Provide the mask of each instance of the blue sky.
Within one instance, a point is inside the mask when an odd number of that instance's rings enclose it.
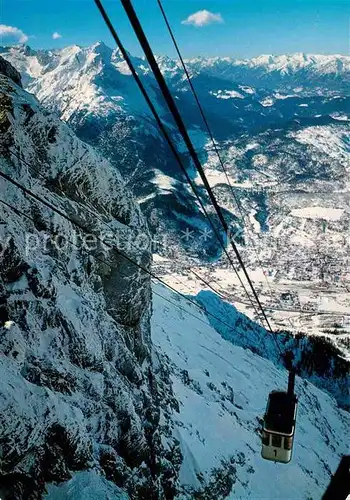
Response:
[[[250,57],[265,53],[277,54],[299,52],[328,54],[335,53],[348,54],[348,25],[349,3],[345,0],[163,0],[163,4],[184,55],[190,57],[199,55],[214,56]],[[55,48],[74,44],[88,45],[102,39],[107,45],[114,47],[114,43],[111,39],[93,0],[0,0],[0,24],[6,27],[1,29],[4,36],[0,37],[0,44],[10,44],[28,38],[27,44],[35,48]],[[133,4],[142,22],[156,53],[174,56],[174,50],[162,20],[156,0],[134,0]],[[104,5],[111,17],[116,29],[127,48],[133,55],[140,55],[141,51],[126,17],[119,0],[104,0]],[[195,16],[199,22],[208,20],[208,24],[198,27],[190,23],[181,23],[191,15],[202,10],[221,16],[210,19],[210,14]],[[7,27],[16,28],[21,31],[12,30]],[[56,32],[56,39],[51,37]]]

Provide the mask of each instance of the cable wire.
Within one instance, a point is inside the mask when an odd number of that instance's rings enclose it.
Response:
[[[137,73],[133,64],[125,48],[115,30],[106,11],[103,6],[100,0],[94,0],[97,7],[118,47],[122,54],[136,82],[151,111],[156,121],[179,165],[187,181],[190,185],[199,203],[213,230],[213,231],[237,276],[238,279],[250,302],[256,314],[258,319],[260,319],[260,315],[237,270],[230,256],[224,243],[213,222],[209,216],[199,195],[193,182],[189,176],[185,167],[166,129],[149,97],[147,92]]]
[[[163,295],[153,290],[151,292],[160,297],[181,310],[182,311],[198,320],[207,325],[208,325],[203,319],[190,312],[186,310],[178,304],[172,301]],[[0,202],[18,215],[20,215],[26,218],[35,224],[35,220],[27,214],[6,202],[0,198]],[[191,302],[191,304],[196,306],[198,309],[202,309],[204,313],[215,318],[218,322],[220,319],[200,306],[200,304],[193,302],[185,296],[183,296],[187,301]],[[83,249],[71,240],[67,239],[67,242],[79,250],[83,250],[86,254],[91,255],[87,251]],[[113,267],[110,264],[96,255],[94,255],[94,258],[103,264],[109,267]],[[126,277],[130,276],[119,270],[118,271],[120,274]],[[232,330],[230,331],[235,331],[229,325],[220,321]],[[175,292],[177,293],[181,295],[180,292]]]
[[[229,228],[223,215],[222,211],[210,186],[205,174],[202,166],[175,102],[160,70],[152,50],[135,11],[130,0],[121,0],[122,4],[146,57],[169,109],[172,115],[189,152],[196,169],[199,174],[223,228],[225,233],[229,234]],[[272,329],[266,314],[239,252],[234,240],[230,238],[230,242],[239,263],[241,267],[255,299],[262,313],[262,315],[271,333],[273,333]]]
[[[30,196],[44,205],[59,215],[72,224],[78,227],[82,231],[86,234],[92,234],[83,225],[69,217],[61,210],[31,191],[31,190],[22,185],[0,170],[0,177],[2,177],[9,182],[26,194]],[[117,253],[122,257],[128,261],[136,266],[144,272],[148,274],[153,278],[157,280],[165,286],[174,292],[177,293],[190,302],[196,305],[204,311],[206,310],[200,306],[190,299],[157,276],[150,270],[139,264],[126,255],[118,249],[107,242],[102,240],[97,237],[98,240],[106,246]],[[109,268],[111,266],[108,264]]]
[[[219,318],[197,302],[188,297],[169,285],[156,275],[128,257],[126,256],[116,248],[104,241],[103,242],[104,244],[133,264],[143,272],[146,273],[176,294],[181,296],[185,300],[206,315],[212,317],[217,321],[222,324],[235,334],[237,332],[230,325]],[[52,204],[47,202],[27,188],[21,185],[5,174],[0,170],[0,176],[7,180],[21,190],[46,206],[56,213],[64,218],[72,224],[77,226],[86,234],[90,234],[82,225],[73,220]],[[207,325],[209,324],[201,318],[186,310],[178,304],[175,303],[161,294],[153,290],[154,293],[203,323]],[[35,220],[24,212],[1,199],[0,202],[12,210],[13,212],[26,218],[35,224]],[[89,252],[72,241],[68,239],[67,240],[70,244],[80,250],[84,251],[86,254],[91,255]],[[94,258],[110,268],[111,264],[94,254]],[[119,270],[117,271],[126,277],[130,276]],[[280,350],[280,354],[283,360],[284,353]],[[98,237],[97,239],[102,242]]]
[[[194,274],[198,279],[219,296],[224,300],[230,303],[230,299],[215,288],[196,272],[190,268],[185,270]],[[114,233],[115,231],[100,215],[91,209],[88,205],[84,205],[79,201],[75,201],[83,210],[87,210],[91,215],[95,217],[110,230]],[[10,149],[10,153],[15,157],[47,182],[49,180],[45,175],[32,165],[30,165],[27,161],[20,157],[17,153]],[[71,168],[87,154],[87,148],[82,155],[76,160],[74,162],[69,168]],[[176,278],[179,284],[189,288],[183,281],[178,278]],[[59,187],[59,191],[65,196],[67,195]],[[242,302],[246,305],[251,305],[250,303]],[[137,247],[131,244],[133,248],[137,249]]]
[[[186,78],[196,102],[197,105],[210,138],[215,152],[217,156],[223,172],[225,176],[233,198],[237,206],[240,213],[243,225],[246,227],[248,234],[250,234],[249,224],[245,224],[245,218],[247,214],[244,210],[238,196],[236,194],[231,183],[227,170],[219,152],[218,148],[205,113],[197,93],[192,82],[191,78],[183,58],[179,47],[169,21],[164,10],[161,0],[157,0],[160,10],[175,48],[185,74]],[[252,247],[254,251],[258,263],[263,272],[264,278],[269,289],[271,297],[273,296],[273,291],[265,273],[253,240],[253,236],[251,236]]]

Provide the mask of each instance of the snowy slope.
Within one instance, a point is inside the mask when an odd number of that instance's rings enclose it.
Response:
[[[222,338],[210,325],[206,316],[194,306],[162,287],[156,286],[152,322],[152,335],[155,343],[161,351],[165,352],[172,375],[173,389],[179,404],[179,411],[174,420],[173,429],[174,436],[179,440],[184,459],[180,471],[180,479],[184,492],[178,498],[195,498],[195,492],[201,491],[203,498],[232,499],[308,499],[319,500],[339,462],[341,454],[348,452],[347,441],[349,434],[349,415],[338,408],[334,399],[304,380],[297,378],[296,389],[299,399],[298,418],[294,453],[291,464],[285,465],[264,461],[260,456],[260,444],[259,429],[269,391],[287,386],[287,372],[247,349],[236,346]]]
[[[167,405],[167,400],[159,397],[162,390],[171,398],[171,389],[162,371],[162,364],[154,369],[150,333],[151,293],[149,276],[121,255],[120,248],[124,249],[128,257],[148,268],[151,264],[151,255],[148,250],[129,245],[128,241],[148,234],[146,222],[118,171],[89,145],[79,140],[65,123],[43,109],[36,99],[21,88],[18,74],[1,59],[0,70],[0,130],[1,138],[0,171],[60,210],[61,216],[2,177],[0,184],[0,497],[5,500],[40,500],[47,482],[61,482],[70,478],[71,472],[92,468],[101,476],[106,476],[123,489],[136,495],[163,496],[176,485],[176,464],[164,458],[165,451],[159,437],[158,417],[160,406]],[[162,436],[164,442],[174,443],[164,429]],[[69,218],[86,228],[86,233],[64,217]],[[104,244],[113,244],[117,251]]]
[[[167,365],[176,402],[172,415],[162,412],[160,421],[161,429],[171,428],[174,437],[179,444],[182,456],[179,474],[179,488],[175,498],[181,500],[199,498],[210,500],[238,499],[319,500],[339,462],[341,455],[347,452],[350,419],[349,414],[338,408],[335,400],[305,380],[297,378],[296,389],[299,399],[297,428],[292,463],[285,465],[264,461],[260,455],[260,427],[268,393],[274,389],[287,387],[287,371],[248,349],[235,345],[235,336],[231,337],[231,341],[224,340],[211,325],[205,314],[192,304],[160,285],[153,285],[153,313],[151,327],[153,341],[163,364]],[[104,478],[91,471],[75,474],[71,480],[58,486],[49,485],[46,500],[78,500],[92,494],[94,498],[116,500],[125,496]],[[256,326],[255,341],[259,346],[266,342],[266,332]],[[237,335],[243,335],[237,342],[244,343],[245,327],[237,324]],[[169,454],[175,455],[174,448],[168,447]],[[273,355],[272,350],[266,356]]]
[[[47,489],[48,490],[48,494],[44,496],[45,500],[129,500],[129,496],[119,488],[109,481],[92,470],[75,473],[70,480],[60,485],[50,484]]]

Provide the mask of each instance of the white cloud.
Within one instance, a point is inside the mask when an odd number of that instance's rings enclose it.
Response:
[[[23,43],[27,42],[29,37],[21,30],[19,28],[6,25],[2,24],[0,24],[0,40],[2,41],[3,38],[12,37],[10,38],[15,38],[18,42]]]
[[[201,10],[192,14],[186,19],[182,21],[182,24],[188,25],[192,25],[196,27],[202,27],[210,24],[217,23],[223,23],[224,21],[220,13],[216,14],[206,10]]]
[[[63,37],[62,36],[60,33],[56,32],[55,31],[52,35],[52,38],[55,40]]]

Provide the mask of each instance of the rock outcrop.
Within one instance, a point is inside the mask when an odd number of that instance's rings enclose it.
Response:
[[[46,483],[68,480],[74,470],[93,469],[114,483],[133,498],[173,498],[178,466],[173,464],[168,451],[177,445],[163,427],[161,443],[159,428],[160,407],[171,403],[171,389],[166,371],[153,351],[150,338],[151,286],[149,275],[141,270],[134,262],[146,270],[151,264],[151,254],[147,245],[149,234],[144,218],[116,169],[89,146],[76,138],[67,125],[43,110],[36,99],[21,88],[19,74],[0,57],[0,171],[16,182],[0,177],[0,495],[3,500],[40,499],[44,493]]]

